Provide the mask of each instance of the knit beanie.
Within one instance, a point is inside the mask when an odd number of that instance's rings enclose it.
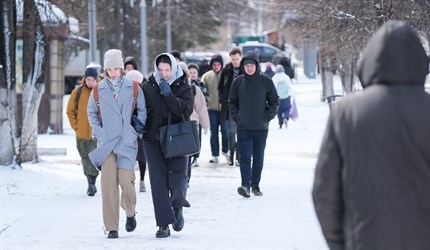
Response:
[[[84,78],[90,77],[94,77],[92,78],[97,79],[98,77],[98,73],[96,68],[88,67],[88,69],[87,67],[84,75]]]
[[[124,64],[123,60],[122,53],[120,50],[116,49],[109,49],[104,55],[104,70],[106,70],[108,68],[117,68],[124,69]]]
[[[279,64],[277,66],[276,64],[275,71],[277,73],[281,73],[285,72],[285,70],[283,66]]]

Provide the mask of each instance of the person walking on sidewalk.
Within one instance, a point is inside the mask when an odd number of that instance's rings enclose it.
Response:
[[[198,129],[200,146],[199,151],[201,148],[201,137],[202,131],[206,135],[209,128],[209,120],[207,107],[205,98],[200,88],[195,85],[197,76],[198,68],[191,68],[191,72],[187,65],[183,62],[178,62],[187,77],[191,86],[192,91],[194,99],[193,113],[191,114],[190,119],[192,121],[196,121]],[[190,181],[192,167],[198,167],[198,159],[200,155],[200,151],[198,153],[188,156],[188,170],[187,174],[188,178],[188,185]]]
[[[420,38],[410,26],[401,21],[387,21],[372,37],[365,48],[358,69],[358,75],[364,90],[358,94],[349,95],[333,105],[331,110],[315,168],[315,176],[312,193],[315,210],[321,226],[322,232],[330,249],[382,249],[399,250],[403,249],[426,250],[430,249],[430,109],[430,96],[425,90],[424,86],[429,67],[429,60]]]
[[[146,157],[144,153],[143,146],[143,141],[139,136],[138,141],[138,151],[136,160],[137,160],[139,167],[140,182],[139,183],[139,192],[146,192],[146,188],[144,178],[145,180],[146,164]],[[146,80],[141,72],[137,70],[130,69],[130,65],[125,63],[125,67],[129,66],[129,70],[127,71],[126,69],[126,72],[125,77],[132,81],[133,82],[137,82],[141,88],[144,80],[145,81]]]
[[[124,77],[124,65],[121,50],[111,49],[104,54],[104,79],[99,83],[98,87],[94,88],[90,97],[88,107],[88,117],[92,130],[92,137],[97,140],[97,148],[89,154],[92,163],[101,170],[102,205],[104,226],[109,238],[118,238],[119,220],[119,203],[125,211],[127,219],[125,227],[127,232],[135,231],[136,225],[135,213],[136,199],[136,194],[134,186],[135,180],[135,173],[134,169],[137,152],[137,136],[142,135],[146,118],[146,111],[145,98],[141,89],[137,87],[137,97],[135,97],[135,85],[129,80]],[[121,186],[121,201],[118,186]],[[132,115],[135,110],[138,115]]]
[[[201,147],[202,132],[206,135],[210,125],[207,107],[207,89],[205,85],[198,77],[199,66],[193,63],[187,64],[189,80],[193,90],[194,98],[194,105],[193,112],[190,118],[191,120],[195,120],[198,122],[199,132],[199,141]],[[199,152],[189,157],[189,163],[191,167],[198,167],[199,165],[198,159],[200,156],[200,152]],[[188,181],[190,180],[191,174],[191,168],[189,168],[188,173]],[[201,100],[200,94],[203,95],[203,103]],[[198,88],[198,90],[194,90],[194,86]]]
[[[84,174],[86,176],[88,184],[87,193],[88,196],[94,196],[97,191],[96,182],[99,172],[91,162],[88,155],[92,151],[97,147],[96,141],[92,140],[92,135],[91,137],[92,130],[88,120],[87,110],[88,102],[93,87],[94,87],[98,84],[99,76],[97,68],[87,67],[84,76],[81,81],[81,85],[72,90],[67,106],[66,112],[71,128],[76,132],[76,145],[80,156]]]
[[[219,101],[221,105],[220,120],[228,120],[228,132],[229,136],[228,138],[229,152],[228,165],[233,166],[234,162],[237,166],[241,165],[239,161],[240,157],[239,151],[237,149],[237,142],[236,138],[237,134],[237,128],[236,124],[232,118],[231,114],[228,110],[228,99],[231,86],[234,79],[238,76],[244,74],[240,66],[242,55],[241,49],[239,47],[235,47],[229,52],[231,62],[226,65],[222,71],[218,87],[219,97]],[[234,156],[236,152],[236,163],[234,160]]]
[[[258,55],[254,52],[247,52],[242,59],[241,66],[244,74],[239,76],[234,80],[229,93],[228,106],[233,119],[237,125],[238,149],[240,153],[240,161],[241,185],[237,191],[240,195],[246,198],[250,197],[250,188],[252,188],[252,193],[257,196],[262,196],[263,194],[260,189],[260,183],[264,160],[264,154],[268,132],[269,123],[276,115],[276,110],[278,106],[278,96],[274,85],[272,79],[260,73],[259,66]]]
[[[210,122],[210,142],[212,157],[209,163],[218,163],[219,159],[218,158],[220,153],[219,132],[221,128],[221,150],[223,157],[224,155],[228,161],[228,126],[227,119],[221,119],[220,113],[221,109],[221,106],[219,102],[219,97],[218,86],[223,65],[223,59],[221,55],[217,54],[211,57],[210,64],[211,70],[207,72],[203,75],[201,79],[204,83],[208,89],[208,110]]]
[[[143,90],[148,110],[148,117],[143,138],[144,151],[147,158],[151,189],[153,203],[156,223],[159,228],[156,234],[156,238],[164,238],[170,236],[169,224],[172,224],[172,228],[176,231],[182,231],[184,224],[183,207],[190,207],[190,203],[186,200],[187,188],[187,179],[188,157],[184,156],[169,158],[165,158],[160,145],[158,132],[159,128],[168,124],[168,118],[170,112],[172,124],[182,122],[182,116],[188,121],[193,110],[194,99],[191,87],[185,74],[174,57],[168,53],[162,53],[156,57],[154,64],[154,72],[143,85]]]
[[[274,82],[277,92],[279,96],[279,106],[277,112],[278,122],[280,130],[284,124],[286,129],[287,128],[290,115],[291,103],[292,87],[292,83],[290,77],[285,73],[283,65],[278,64],[275,69],[275,74],[272,78],[273,83]]]

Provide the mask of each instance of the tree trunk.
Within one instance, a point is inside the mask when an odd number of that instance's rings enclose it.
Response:
[[[322,96],[322,100],[324,101],[329,96],[334,95],[333,76],[333,72],[331,58],[328,54],[324,53],[320,53],[320,68],[322,84],[323,89]]]
[[[16,163],[20,166],[22,162],[29,161],[33,161],[37,160],[37,145],[38,123],[37,115],[40,102],[44,88],[43,78],[45,77],[43,72],[46,54],[46,44],[43,32],[43,26],[37,9],[33,0],[24,0],[24,14],[23,31],[24,49],[27,53],[23,53],[23,75],[25,80],[22,103],[22,128],[18,154],[16,158]]]
[[[2,13],[2,17],[0,21],[0,26],[2,29],[0,33],[0,48],[4,49],[4,53],[0,53],[0,165],[8,165],[12,163],[16,154],[15,149],[15,145],[17,145],[16,130],[16,93],[15,88],[16,84],[15,79],[15,51],[16,29],[15,21],[16,9],[16,0],[5,0],[0,2],[0,12]]]
[[[352,60],[348,59],[343,59],[341,65],[342,63],[342,69],[340,69],[340,74],[343,92],[346,94],[348,94],[352,92],[353,80],[353,64]]]

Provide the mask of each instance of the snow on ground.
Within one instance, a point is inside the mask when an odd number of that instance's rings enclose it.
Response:
[[[225,159],[221,159],[219,164],[210,164],[209,135],[203,136],[202,150],[199,167],[193,168],[188,197],[192,207],[184,209],[185,226],[182,232],[174,232],[171,228],[172,236],[164,239],[155,238],[156,228],[147,172],[145,178],[148,192],[137,194],[137,229],[129,234],[125,230],[125,214],[121,208],[119,239],[107,239],[103,231],[100,191],[94,197],[87,197],[86,192],[87,185],[75,145],[75,137],[64,114],[64,135],[39,135],[38,142],[41,152],[55,148],[59,153],[63,150],[66,154],[53,155],[40,154],[41,161],[37,163],[25,163],[22,169],[14,169],[4,166],[0,167],[1,179],[0,189],[1,201],[1,220],[0,249],[259,249],[307,249],[312,250],[327,249],[313,207],[311,196],[311,190],[316,159],[329,111],[327,104],[320,102],[321,85],[319,80],[302,79],[293,83],[299,112],[299,119],[294,122],[290,121],[288,129],[279,129],[275,118],[271,123],[265,157],[265,165],[260,186],[265,196],[246,199],[238,195],[236,191],[240,183],[240,168],[228,166]],[[100,183],[98,178],[96,187],[100,190]]]

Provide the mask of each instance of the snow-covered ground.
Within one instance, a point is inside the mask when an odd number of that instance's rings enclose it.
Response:
[[[192,206],[184,210],[185,226],[182,232],[172,232],[172,237],[158,240],[155,236],[156,229],[148,176],[146,172],[147,193],[137,193],[137,229],[129,234],[125,230],[125,214],[121,208],[119,239],[107,239],[103,231],[100,191],[93,198],[86,195],[87,186],[75,145],[75,137],[64,115],[64,135],[39,135],[38,142],[41,153],[51,148],[61,149],[57,152],[66,151],[65,155],[40,155],[41,161],[37,163],[25,163],[22,170],[0,165],[1,181],[1,216],[0,249],[259,249],[305,249],[314,250],[327,248],[314,212],[311,196],[311,190],[316,159],[329,111],[327,104],[320,102],[321,85],[319,80],[301,79],[293,83],[300,118],[294,122],[290,121],[288,129],[279,129],[275,118],[271,123],[265,157],[265,163],[260,187],[265,196],[246,199],[238,195],[236,191],[241,182],[239,168],[228,166],[223,158],[219,164],[209,164],[210,154],[209,135],[203,136],[202,150],[199,167],[192,169],[192,176],[188,193],[188,199]],[[100,190],[100,183],[98,178],[96,187]],[[140,174],[136,171],[137,179]]]

